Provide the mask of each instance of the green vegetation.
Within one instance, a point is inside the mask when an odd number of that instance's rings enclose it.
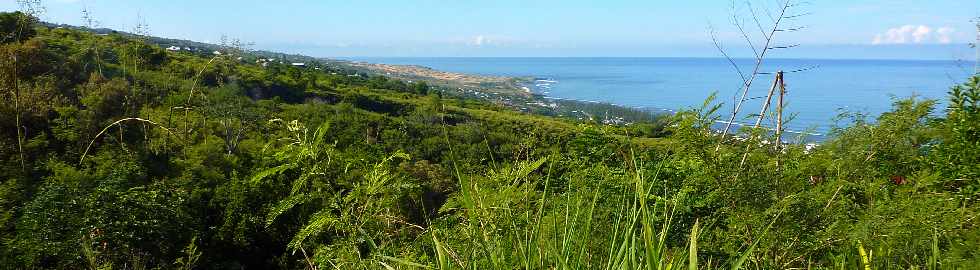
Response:
[[[294,67],[273,62],[265,66],[232,47],[217,57],[167,51],[138,36],[108,35],[33,25],[34,19],[19,13],[0,14],[3,38],[0,47],[0,264],[10,268],[101,269],[415,269],[640,269],[788,268],[879,269],[903,268],[936,269],[972,268],[980,263],[980,220],[980,76],[951,89],[949,110],[935,114],[933,100],[897,99],[893,110],[872,120],[860,115],[845,115],[854,124],[836,129],[830,140],[812,150],[800,145],[773,146],[762,143],[770,135],[743,130],[744,141],[722,141],[710,130],[719,106],[711,102],[641,125],[619,126],[567,120],[519,112],[476,100],[457,99],[424,85],[346,73],[341,70]]]

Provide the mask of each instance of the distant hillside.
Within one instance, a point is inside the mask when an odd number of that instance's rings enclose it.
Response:
[[[624,123],[650,121],[656,116],[652,112],[617,106],[609,104],[568,100],[552,100],[533,93],[525,86],[532,78],[523,78],[486,76],[440,71],[427,67],[411,65],[393,65],[322,58],[262,50],[248,50],[243,53],[246,61],[271,61],[283,64],[297,64],[316,69],[322,68],[338,74],[366,77],[379,76],[400,80],[406,83],[423,82],[447,95],[485,100],[507,107],[522,111],[545,115],[564,117],[580,120],[595,120],[610,123]],[[165,49],[169,48],[202,57],[211,57],[217,52],[232,50],[232,46],[177,39],[150,36],[140,37]],[[64,28],[94,33],[100,35],[118,35],[126,37],[138,37],[134,33],[106,28],[92,28],[63,24],[44,23],[49,28]]]

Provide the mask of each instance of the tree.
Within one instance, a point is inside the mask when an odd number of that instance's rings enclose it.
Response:
[[[426,82],[422,81],[415,83],[413,87],[416,94],[422,95],[426,95],[428,94],[430,89]]]
[[[0,44],[15,42],[22,42],[38,34],[34,28],[35,18],[28,14],[18,11],[10,13],[0,13],[0,40]]]

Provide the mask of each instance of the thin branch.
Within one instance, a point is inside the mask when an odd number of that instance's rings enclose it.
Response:
[[[750,1],[745,1],[745,3],[749,10],[752,16],[752,18],[756,25],[761,35],[765,36],[766,34],[765,28],[764,28],[759,20],[755,10]]]
[[[744,85],[747,81],[747,78],[740,68],[737,63],[732,57],[728,55],[726,49],[725,51],[720,42],[717,38],[715,33],[713,29],[709,25],[709,32],[711,36],[713,43],[718,51],[722,53],[725,58],[739,75]],[[737,93],[732,95],[732,102],[733,106],[738,102],[736,100],[738,96]]]
[[[793,3],[789,0],[785,1],[780,10],[779,16],[774,23],[768,35],[766,35],[766,41],[762,50],[758,57],[756,58],[756,62],[750,77],[745,82],[743,85],[743,89],[740,100],[737,102],[729,120],[721,136],[721,140],[723,141],[729,132],[734,121],[743,104],[753,81],[758,75],[765,56],[770,49],[771,42],[787,10]],[[716,147],[716,151],[720,148],[720,144]]]
[[[716,48],[721,52],[728,62],[732,65],[735,70],[739,75],[743,82],[743,84],[746,83],[747,79],[746,75],[741,71],[741,69],[735,61],[731,56],[727,54],[727,51],[725,51],[717,37],[713,29],[710,29],[711,38]]]
[[[186,102],[184,107],[189,109],[185,109],[184,118],[184,130],[185,134],[190,132],[187,125],[187,120],[189,112],[190,103],[194,95],[194,92],[199,81],[203,73],[219,56],[215,56],[210,59],[205,65],[198,73],[195,77],[192,85]],[[207,95],[202,95],[206,102],[207,100]]]
[[[79,164],[81,164],[92,146],[97,139],[108,131],[111,127],[119,124],[126,121],[137,121],[152,124],[166,131],[172,135],[176,136],[171,130],[167,128],[162,125],[152,121],[140,118],[130,117],[132,118],[126,118],[118,120],[108,125],[99,132],[90,142],[83,153],[80,159]]]
[[[755,45],[753,44],[752,40],[748,34],[743,28],[741,20],[738,20],[737,13],[733,12],[732,15],[733,24],[734,24],[752,51],[755,58],[759,58],[759,52]],[[733,2],[733,11],[734,9],[734,0]],[[743,80],[744,82],[744,77]]]

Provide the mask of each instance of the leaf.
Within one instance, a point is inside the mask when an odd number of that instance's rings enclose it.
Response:
[[[298,194],[289,197],[279,202],[276,206],[272,207],[267,215],[265,227],[269,227],[275,220],[278,216],[288,211],[297,205],[305,202],[309,200],[309,197],[304,194]]]
[[[433,241],[435,245],[437,255],[438,269],[449,269],[450,267],[448,254],[442,244],[438,239],[434,231],[433,230],[432,235]]]
[[[750,255],[751,254],[752,254],[754,250],[757,245],[758,241],[756,241],[751,245],[749,249],[744,252],[734,264],[733,264],[731,269],[736,270],[741,269],[744,263]]]
[[[689,255],[689,270],[698,270],[698,259],[697,244],[699,221],[696,220],[691,232],[690,238]]]
[[[734,262],[731,268],[732,270],[736,270],[740,269],[748,258],[754,251],[754,250],[763,237],[768,234],[768,232],[781,215],[785,210],[785,204],[777,214],[763,231],[762,233],[744,253],[740,256],[738,260]]]
[[[293,163],[289,163],[281,165],[269,169],[263,170],[257,173],[251,178],[251,182],[254,184],[270,176],[278,174],[294,167]]]
[[[303,173],[305,174],[300,175],[300,177],[293,181],[290,191],[290,195],[292,195],[301,194],[303,189],[309,181],[309,180],[312,176],[308,173]]]
[[[516,172],[513,176],[515,183],[519,179],[525,178],[532,172],[538,169],[543,163],[547,161],[548,157],[543,157],[534,162],[521,167],[519,171]]]
[[[870,261],[870,260],[866,251],[861,241],[858,241],[857,244],[858,249],[861,260],[862,265],[865,270],[871,270]]]
[[[295,235],[287,246],[293,250],[297,250],[307,238],[318,234],[331,225],[336,224],[338,220],[331,214],[329,209],[325,209],[316,213],[310,220],[304,228]]]
[[[940,253],[938,243],[939,242],[938,237],[938,232],[934,230],[934,232],[932,242],[932,252],[931,257],[929,263],[930,263],[929,268],[932,270],[938,269],[939,264],[938,262],[940,255]]]
[[[330,127],[330,125],[329,121],[326,121],[320,125],[316,130],[314,136],[314,140],[313,144],[314,146],[318,146],[323,145],[325,138],[325,136]]]
[[[416,263],[393,257],[383,255],[379,255],[379,257],[388,260],[395,262],[399,264],[404,265],[420,268],[432,269],[432,267]],[[388,268],[390,268],[390,266],[384,265]],[[382,264],[384,264],[383,261]]]

